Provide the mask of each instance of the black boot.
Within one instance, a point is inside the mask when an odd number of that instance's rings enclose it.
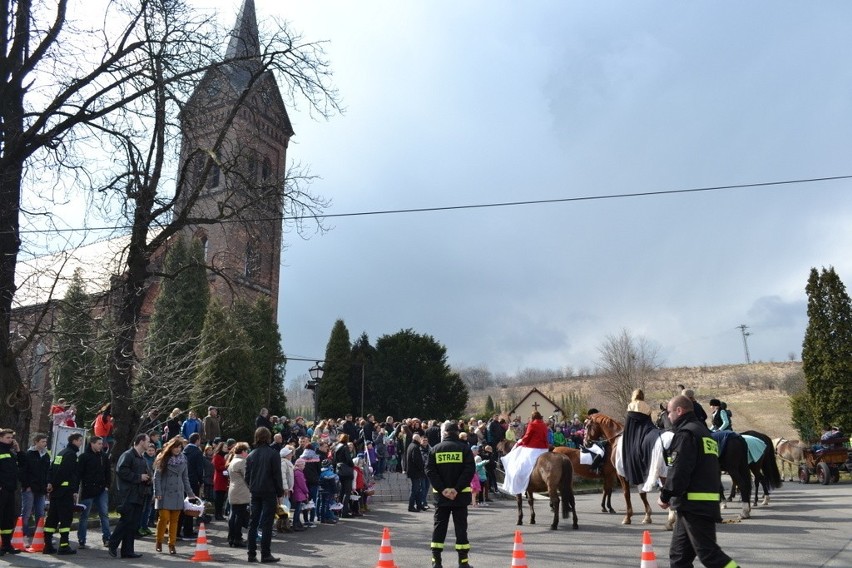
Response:
[[[443,568],[441,557],[442,549],[433,548],[431,549],[432,555],[432,565],[431,563],[432,568]]]
[[[469,550],[458,550],[458,556],[459,568],[472,568],[469,563],[468,554],[469,556]]]
[[[53,544],[53,535],[45,532],[44,539],[45,539],[45,543],[43,551],[43,554],[56,554],[57,551]]]

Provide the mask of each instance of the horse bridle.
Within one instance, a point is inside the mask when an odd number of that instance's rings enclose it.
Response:
[[[605,437],[603,438],[608,444],[612,444],[615,439],[623,434],[623,427],[619,432],[615,433],[611,438]],[[588,424],[593,423],[603,432],[603,428],[598,423],[594,421],[590,417],[586,419],[585,425],[588,432]]]

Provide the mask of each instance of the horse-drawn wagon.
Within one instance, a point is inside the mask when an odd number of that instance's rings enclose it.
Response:
[[[839,481],[840,468],[844,467],[848,459],[848,450],[842,444],[821,446],[813,448],[803,448],[804,462],[799,465],[798,475],[801,483],[810,483],[810,475],[816,475],[818,482],[824,485]]]

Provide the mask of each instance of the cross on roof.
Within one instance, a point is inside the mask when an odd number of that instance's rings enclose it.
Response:
[[[535,402],[531,405],[534,407],[535,411],[538,411],[538,407],[540,406],[538,402]]]

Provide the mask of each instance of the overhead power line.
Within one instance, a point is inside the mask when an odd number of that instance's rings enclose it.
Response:
[[[594,201],[674,195],[731,190],[742,190],[778,186],[827,182],[852,179],[852,175],[782,180],[778,181],[663,190],[545,199],[430,207],[378,210],[342,213],[331,213],[286,217],[289,220],[301,220],[338,218],[383,215],[439,212],[459,210],[495,208]],[[30,229],[19,231],[23,234],[79,232],[130,229],[130,225],[77,228]],[[269,221],[284,220],[285,217],[274,216],[255,219],[257,221]],[[217,223],[245,222],[241,219],[225,219]]]

